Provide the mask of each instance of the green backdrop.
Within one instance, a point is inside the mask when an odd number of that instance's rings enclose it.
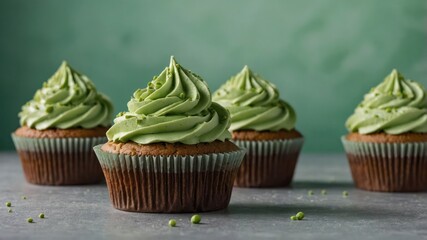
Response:
[[[92,79],[100,90],[110,96],[114,103],[116,112],[125,110],[126,103],[135,89],[143,87],[168,64],[170,55],[174,54],[181,64],[202,76],[213,90],[247,64],[256,72],[277,85],[283,98],[294,106],[298,115],[297,127],[306,137],[305,152],[342,152],[340,136],[345,133],[344,122],[367,91],[382,80],[393,68],[397,68],[406,76],[427,85],[427,2],[422,0],[383,0],[345,1],[341,0],[249,1],[231,0],[213,1],[187,0],[182,1],[76,0],[71,1],[59,0],[1,0],[0,5],[0,104],[1,150],[13,150],[10,134],[18,125],[17,114],[21,107],[56,69],[63,59]]]

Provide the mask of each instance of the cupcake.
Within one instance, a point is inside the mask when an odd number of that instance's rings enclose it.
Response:
[[[96,145],[106,141],[105,134],[112,119],[112,103],[103,95],[98,93],[92,82],[85,76],[77,72],[64,61],[55,74],[35,93],[34,98],[25,104],[19,114],[21,127],[11,134],[21,161],[26,180],[30,183],[44,185],[61,185],[90,184],[99,182],[103,179],[102,170],[97,160],[92,148]]]
[[[354,113],[346,122],[346,126],[350,133],[341,138],[347,155],[351,171],[356,187],[361,189],[373,191],[392,192],[422,191],[427,189],[427,102],[426,91],[419,83],[405,79],[398,71],[394,70],[385,78],[383,82],[366,94],[363,101],[357,107]]]
[[[232,138],[235,144],[248,150],[240,168],[234,185],[240,187],[280,187],[287,186],[291,183],[299,154],[303,144],[303,136],[295,129],[296,115],[294,109],[287,103],[279,98],[279,93],[276,87],[271,83],[265,80],[245,66],[242,71],[233,77],[224,84],[214,93],[213,100],[228,109],[231,115],[231,124]]]
[[[228,140],[231,136],[229,131],[230,119],[228,111],[219,105],[211,101],[211,94],[206,83],[199,76],[176,63],[175,59],[171,57],[170,64],[143,89],[136,90],[127,105],[129,111],[120,113],[115,117],[114,124],[107,132],[108,142],[94,148],[103,169],[113,206],[120,210],[138,212],[198,212],[218,210],[228,207],[235,177],[244,155],[244,150],[239,148]]]

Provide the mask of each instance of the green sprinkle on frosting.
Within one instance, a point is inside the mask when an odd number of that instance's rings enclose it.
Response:
[[[240,73],[232,77],[215,92],[212,99],[225,107],[230,111],[231,117],[231,131],[244,129],[246,130],[267,131],[290,130],[294,129],[296,120],[296,115],[294,109],[286,102],[280,99],[278,91],[275,85],[265,80],[250,70],[248,66],[245,66]]]
[[[345,125],[350,132],[357,132],[361,134],[368,134],[380,132],[384,132],[388,134],[400,134],[410,132],[423,133],[427,133],[427,93],[423,86],[416,82],[404,78],[404,76],[394,69],[381,83],[364,96],[362,103],[356,108],[354,114],[349,117]]]

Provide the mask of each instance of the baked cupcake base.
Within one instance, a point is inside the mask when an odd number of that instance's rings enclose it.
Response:
[[[341,138],[346,151],[353,179],[357,188],[371,191],[392,192],[414,192],[427,190],[427,134],[410,133],[397,135],[390,135],[383,133],[365,135],[356,133],[352,133]]]
[[[240,147],[247,149],[247,152],[237,175],[234,185],[238,187],[284,187],[290,185],[293,177],[299,154],[303,144],[303,137],[297,130],[287,131],[283,130],[274,132],[270,131],[256,131],[246,130],[244,131],[233,131],[233,141]]]
[[[113,206],[120,210],[138,212],[201,212],[212,211],[226,208],[229,203],[236,174],[244,155],[244,151],[228,141],[224,142],[216,141],[212,143],[204,143],[193,145],[159,143],[144,145],[140,145],[133,143],[118,144],[110,142],[106,144],[97,146],[94,148],[103,169]]]
[[[26,180],[30,183],[42,185],[70,185],[93,184],[103,180],[102,170],[97,160],[92,148],[96,145],[106,141],[105,134],[107,128],[100,127],[93,129],[71,129],[63,130],[59,129],[37,130],[26,127],[21,127],[11,135],[20,158]]]

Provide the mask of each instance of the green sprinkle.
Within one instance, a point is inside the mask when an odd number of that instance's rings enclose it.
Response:
[[[157,76],[155,74],[152,79],[153,80],[157,79]]]
[[[31,218],[27,218],[27,222],[29,223],[33,223],[33,219]]]
[[[342,194],[343,197],[348,197],[349,193],[347,191],[343,191]]]
[[[294,221],[299,219],[295,216],[291,216],[290,219]]]
[[[314,194],[313,190],[310,190],[306,193],[310,196],[314,195]]]
[[[186,94],[184,93],[180,93],[179,96],[179,98],[184,99],[186,96]]]
[[[22,199],[25,200],[28,198],[26,196],[22,196]]]
[[[54,110],[53,106],[49,106],[44,110],[48,113],[54,112],[52,111]]]
[[[321,195],[327,195],[327,191],[324,189],[322,190],[321,191]]]
[[[170,219],[168,224],[169,224],[170,227],[175,227],[176,225],[176,220],[174,219]]]
[[[180,65],[178,64],[176,64],[176,68],[179,69],[180,69]]]
[[[156,90],[157,89],[161,87],[163,84],[160,82],[156,82],[155,85]]]
[[[11,207],[12,206],[11,202],[7,202],[5,203],[6,207]]]
[[[12,213],[12,209],[10,208],[8,208],[8,212],[11,213]]]
[[[199,224],[201,221],[201,216],[197,214],[195,215],[193,215],[191,219],[191,222],[194,224]]]
[[[116,117],[120,117],[124,115],[126,113],[124,112],[119,112],[116,116]]]
[[[44,219],[45,217],[44,213],[40,213],[38,217],[41,219]]]
[[[304,217],[304,213],[302,212],[298,212],[295,217],[299,220],[302,220]]]

